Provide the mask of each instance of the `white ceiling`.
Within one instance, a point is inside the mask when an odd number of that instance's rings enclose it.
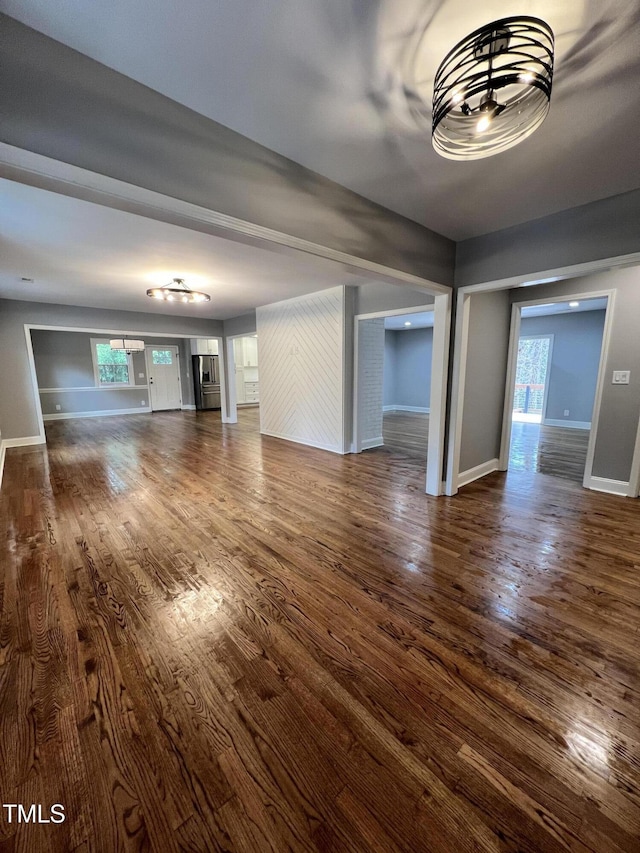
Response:
[[[343,284],[363,284],[363,280],[333,263],[306,254],[287,255],[227,240],[0,178],[0,297],[93,307],[225,319],[248,312],[254,307]],[[146,297],[146,288],[167,283],[174,277],[184,277],[188,286],[211,294],[211,303],[188,305],[166,303]],[[22,277],[33,278],[33,282],[21,282]]]
[[[640,50],[638,46],[640,4],[631,0],[397,0],[192,0],[186,5],[171,0],[55,0],[0,0],[0,8],[23,22],[199,112],[384,205],[453,238],[463,239],[640,187]],[[557,56],[551,111],[543,126],[520,146],[486,160],[462,163],[444,160],[432,151],[428,127],[418,126],[408,111],[406,91],[418,88],[428,102],[434,70],[451,46],[475,28],[496,18],[526,13],[546,19],[556,32]]]
[[[605,310],[607,306],[607,297],[599,297],[598,298],[584,299],[578,300],[578,306],[573,306],[567,301],[561,301],[530,306],[526,306],[522,308],[521,313],[522,317],[528,317],[547,316],[560,314],[575,313],[597,310]]]
[[[397,315],[385,318],[384,323],[385,330],[395,330],[408,331],[412,329],[433,327],[434,323],[434,312],[423,312],[421,313]]]

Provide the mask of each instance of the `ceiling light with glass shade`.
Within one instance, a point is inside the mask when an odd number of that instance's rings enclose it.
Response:
[[[187,286],[184,279],[180,278],[174,278],[171,283],[160,287],[149,288],[146,292],[149,297],[170,302],[185,303],[196,303],[209,302],[211,297],[204,292],[192,290]]]
[[[510,17],[490,23],[471,33],[452,49],[438,68],[434,83],[432,123],[432,138],[434,149],[443,157],[458,160],[478,159],[494,155],[520,143],[535,131],[544,120],[549,110],[554,65],[554,36],[550,27],[542,20],[531,17]]]

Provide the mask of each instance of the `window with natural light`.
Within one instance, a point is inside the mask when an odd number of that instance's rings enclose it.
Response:
[[[131,357],[123,350],[112,350],[108,340],[101,341],[92,339],[92,353],[97,386],[131,385]]]

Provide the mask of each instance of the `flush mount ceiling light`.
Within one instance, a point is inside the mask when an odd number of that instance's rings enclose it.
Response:
[[[149,297],[171,302],[194,303],[210,301],[210,296],[203,292],[191,290],[185,283],[185,280],[181,278],[174,278],[171,283],[161,287],[150,288],[146,292]]]
[[[445,58],[438,69],[434,84],[432,124],[432,140],[435,150],[445,158],[460,160],[480,159],[499,153],[519,143],[535,131],[548,113],[552,86],[554,51],[554,38],[552,30],[544,21],[531,17],[512,17],[493,22],[473,32],[455,46]]]
[[[110,346],[112,350],[124,350],[128,355],[136,352],[144,351],[145,346],[144,341],[136,339],[119,338],[121,339],[110,339]]]

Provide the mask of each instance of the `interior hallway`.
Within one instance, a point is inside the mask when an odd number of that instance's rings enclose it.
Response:
[[[414,465],[390,465],[386,453],[342,456],[259,435],[250,409],[233,426],[195,411],[48,423],[48,446],[9,449],[0,499],[0,759],[3,802],[63,803],[68,819],[57,827],[0,823],[0,837],[12,849],[59,851],[99,850],[304,851],[581,851],[630,853],[640,837],[640,661],[638,652],[640,520],[635,502],[582,489],[566,479],[494,474],[468,486],[452,499],[424,496],[424,470]]]

